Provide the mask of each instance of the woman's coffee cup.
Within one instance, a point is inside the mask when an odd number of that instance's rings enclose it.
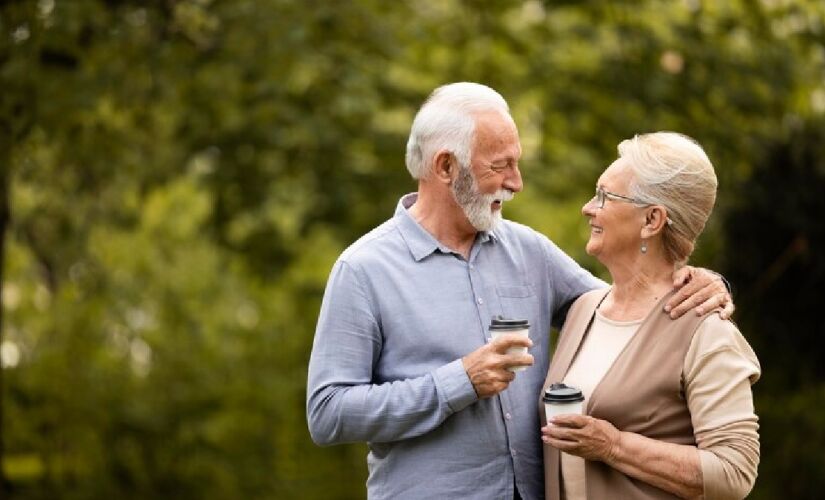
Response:
[[[584,397],[581,391],[577,388],[566,385],[562,383],[553,383],[545,390],[542,398],[544,403],[547,422],[551,421],[553,416],[563,414],[582,414]]]

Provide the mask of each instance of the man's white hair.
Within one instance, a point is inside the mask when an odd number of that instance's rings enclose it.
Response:
[[[467,82],[460,82],[442,86],[434,90],[419,110],[413,122],[406,150],[406,165],[413,178],[417,180],[427,177],[434,156],[440,151],[449,151],[455,156],[462,168],[467,168],[470,163],[475,127],[475,114],[492,111],[496,111],[510,119],[509,108],[503,97],[493,89],[482,84]]]

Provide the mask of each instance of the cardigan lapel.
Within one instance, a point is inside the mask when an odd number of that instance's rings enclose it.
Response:
[[[605,380],[611,380],[611,375],[624,363],[628,356],[632,356],[640,347],[642,342],[647,341],[648,330],[657,325],[657,321],[665,318],[671,320],[663,311],[664,303],[676,292],[672,291],[663,296],[648,314],[639,326],[636,331],[618,355],[594,389],[587,402],[585,413],[591,415],[598,405],[600,390]]]
[[[551,362],[545,386],[562,380],[569,369],[579,349],[585,334],[588,330],[593,318],[595,310],[607,294],[611,288],[606,288],[591,291],[585,294],[571,307],[563,327],[559,335],[559,339],[556,350]]]
[[[563,380],[579,348],[585,333],[588,329],[594,315],[595,310],[610,290],[605,288],[587,292],[574,302],[569,310],[556,347],[544,385],[545,389],[551,384]],[[543,443],[543,452],[545,472],[545,496],[547,500],[560,500],[561,493],[560,456],[560,450]],[[543,401],[540,396],[539,401],[540,419],[543,426],[547,424]]]

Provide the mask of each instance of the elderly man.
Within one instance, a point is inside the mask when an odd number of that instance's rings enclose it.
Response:
[[[604,285],[538,232],[501,218],[501,206],[523,188],[518,166],[521,150],[517,130],[504,99],[493,89],[474,83],[457,83],[437,88],[416,115],[407,147],[407,167],[418,183],[418,192],[402,197],[393,217],[357,241],[342,254],[332,269],[321,309],[309,366],[307,412],[310,431],[315,442],[322,445],[363,441],[369,444],[367,488],[370,499],[438,498],[511,499],[540,499],[543,494],[542,447],[536,405],[549,361],[549,330],[563,322],[569,304],[584,292]],[[701,303],[701,308],[715,307],[728,301],[722,283],[710,272],[693,269],[693,279],[672,299],[673,314],[680,314]],[[487,326],[496,315],[529,320],[529,338],[513,334],[490,338]],[[514,347],[530,347],[531,354],[507,350]],[[507,369],[519,365],[534,365],[516,373]],[[688,273],[675,273],[675,283]]]

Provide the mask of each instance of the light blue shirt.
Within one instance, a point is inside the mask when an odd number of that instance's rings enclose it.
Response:
[[[549,239],[527,227],[504,219],[493,232],[479,232],[467,260],[438,242],[406,212],[418,195],[412,193],[400,199],[395,216],[355,242],[339,258],[331,272],[321,308],[309,366],[307,412],[311,436],[320,445],[366,441],[369,447],[367,488],[370,499],[512,499],[514,482],[524,500],[543,499],[543,472],[538,399],[548,369],[550,324],[559,326],[571,302],[585,291],[604,285],[557,248]],[[508,388],[496,397],[479,400],[460,360],[489,341],[488,325],[495,315],[529,320],[535,364],[517,375]]]

